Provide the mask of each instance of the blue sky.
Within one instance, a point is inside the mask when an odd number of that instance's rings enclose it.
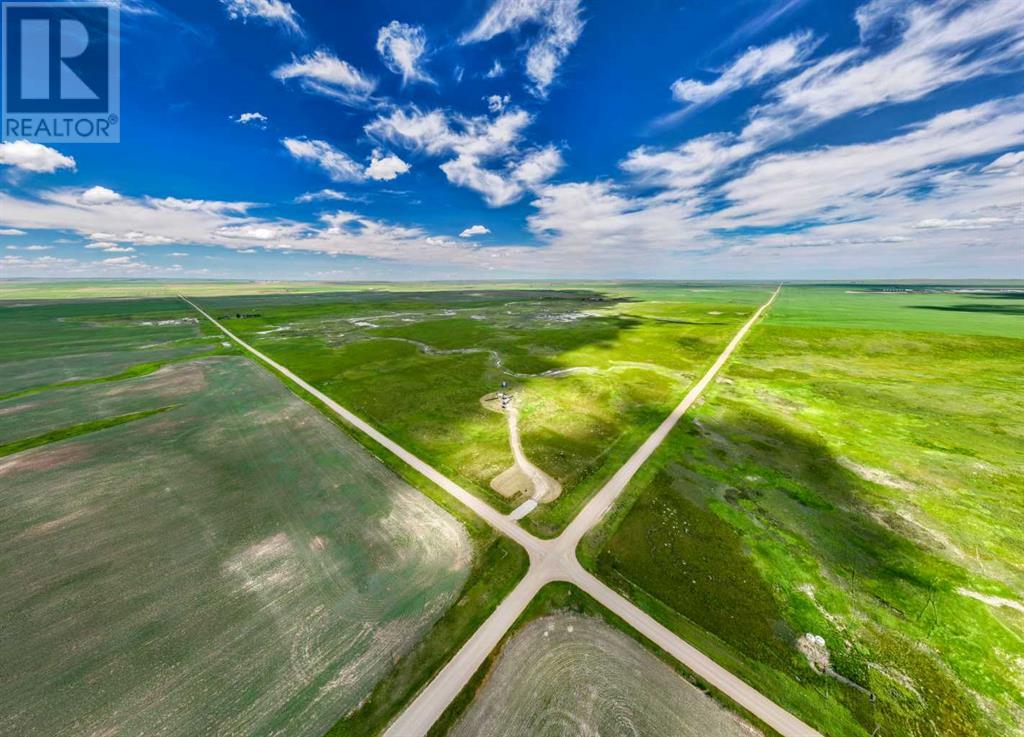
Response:
[[[1007,0],[786,0],[688,1],[508,0],[317,2],[310,0],[127,0],[122,3],[122,143],[47,145],[10,141],[0,144],[0,276],[117,276],[327,279],[548,278],[835,278],[1024,277],[1024,3]]]

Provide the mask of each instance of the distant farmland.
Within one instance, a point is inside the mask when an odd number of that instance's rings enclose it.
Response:
[[[0,621],[3,625],[0,640],[0,733],[44,737],[61,734],[264,735],[320,735],[361,702],[455,600],[469,573],[473,549],[461,523],[402,481],[272,375],[240,356],[212,356],[168,365],[145,377],[41,391],[0,402],[0,449],[23,438],[65,431],[64,439],[0,456]],[[135,321],[104,319],[103,331],[130,337]],[[173,339],[195,340],[194,327],[167,327]],[[90,424],[113,417],[125,420],[107,427]],[[150,344],[154,329],[138,325]]]

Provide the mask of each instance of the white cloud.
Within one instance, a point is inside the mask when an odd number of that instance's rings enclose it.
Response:
[[[540,29],[528,48],[525,66],[526,73],[533,83],[532,90],[537,96],[544,97],[555,79],[558,69],[582,33],[583,22],[580,18],[580,0],[494,0],[491,6],[475,27],[460,37],[460,43],[467,44],[486,41],[506,32],[513,31],[526,24],[536,24]]]
[[[99,263],[108,265],[123,266],[142,266],[139,262],[135,261],[133,256],[123,256],[119,257],[112,257],[104,259]]]
[[[462,238],[471,238],[478,235],[483,235],[490,234],[491,231],[486,227],[480,224],[476,224],[466,228],[458,235]]]
[[[462,156],[439,165],[448,180],[453,184],[471,189],[481,194],[488,205],[492,207],[501,207],[515,202],[522,196],[523,190],[519,184],[510,180],[501,173],[487,169],[474,157]]]
[[[761,47],[751,47],[736,59],[712,82],[706,83],[691,79],[678,79],[671,86],[672,95],[677,101],[697,104],[710,103],[739,89],[757,84],[792,70],[801,64],[814,49],[816,42],[809,32],[801,32]]]
[[[76,233],[106,247],[119,244],[146,246],[170,244],[228,244],[228,240],[217,233],[221,227],[249,225],[273,225],[290,234],[301,232],[305,226],[287,221],[268,221],[248,216],[245,211],[249,203],[239,203],[233,207],[226,203],[211,202],[209,207],[201,200],[184,201],[171,198],[131,197],[124,195],[118,200],[101,207],[85,206],[80,202],[81,189],[53,189],[36,192],[31,196],[17,196],[0,190],[0,214],[6,224],[22,229],[56,230]],[[189,206],[166,206],[168,200]]]
[[[507,94],[503,96],[494,94],[485,98],[489,112],[494,113],[499,113],[505,109],[510,102],[511,97]]]
[[[561,253],[563,260],[572,255],[599,260],[613,258],[625,263],[632,259],[642,259],[644,252],[658,252],[663,258],[665,252],[672,249],[693,249],[699,247],[694,241],[694,236],[700,229],[686,222],[694,213],[694,209],[678,202],[665,202],[629,196],[611,183],[605,182],[571,183],[545,186],[539,189],[539,198],[532,203],[538,211],[527,219],[531,231],[548,240],[553,250]]]
[[[4,272],[9,271],[29,273],[42,271],[51,272],[55,269],[62,267],[70,267],[80,263],[73,259],[63,259],[50,256],[46,256],[30,259],[19,256],[2,256],[0,260],[0,266]]]
[[[709,181],[740,160],[756,152],[756,147],[749,142],[737,143],[727,134],[710,134],[685,142],[672,150],[660,150],[641,147],[630,152],[627,158],[621,165],[624,170],[635,175],[642,183],[667,187],[679,192],[686,192]]]
[[[365,176],[370,179],[382,181],[390,181],[409,171],[410,165],[394,154],[385,155],[378,148],[372,152],[371,162],[365,170]]]
[[[347,104],[359,106],[367,104],[376,86],[376,80],[366,75],[345,61],[338,58],[327,50],[320,49],[310,54],[296,58],[274,70],[273,76],[281,81],[296,79],[307,92],[328,96]]]
[[[427,47],[426,35],[422,27],[405,24],[394,20],[379,30],[376,47],[386,67],[394,73],[402,76],[403,85],[411,81],[435,83],[433,79],[421,66]]]
[[[485,78],[490,79],[498,78],[504,75],[505,69],[499,60],[495,59],[491,67],[484,75]]]
[[[342,182],[348,182],[359,181],[363,179],[363,171],[361,166],[345,153],[337,149],[327,142],[322,140],[310,139],[284,138],[282,143],[291,155],[297,159],[313,163],[323,169],[333,181]]]
[[[368,165],[364,168],[347,154],[325,141],[313,139],[285,138],[281,142],[294,158],[316,164],[326,172],[332,180],[339,182],[358,182],[367,179],[382,181],[391,181],[410,170],[410,165],[394,154],[386,154],[379,149],[373,151]],[[349,199],[344,195],[328,189],[302,196],[296,201],[309,202],[319,199]]]
[[[104,237],[113,238],[120,242],[132,243],[138,245],[162,245],[172,243],[174,239],[169,237],[138,231],[129,230],[120,234],[102,234]],[[99,234],[94,233],[91,237],[97,237]]]
[[[147,201],[155,207],[167,210],[192,211],[199,211],[211,213],[231,212],[242,213],[253,207],[255,203],[237,201],[233,202],[197,199],[185,199],[173,197],[154,198],[146,197]]]
[[[117,201],[121,199],[121,194],[102,186],[93,186],[82,193],[79,198],[80,202],[87,205],[106,205]]]
[[[564,164],[559,150],[550,145],[543,148],[529,152],[512,167],[511,174],[513,179],[529,187],[539,184],[547,180],[560,170]]]
[[[135,248],[131,246],[123,246],[114,245],[103,249],[104,252],[111,253],[131,253],[135,252]]]
[[[189,254],[185,252],[173,252],[169,254],[169,256],[178,258],[187,257],[189,256]]]
[[[1007,218],[991,217],[978,217],[976,218],[958,218],[954,219],[942,218],[928,218],[920,221],[913,227],[920,229],[930,230],[934,229],[943,230],[984,230],[1009,222]]]
[[[234,118],[232,118],[233,121],[243,125],[251,125],[260,128],[265,128],[269,118],[260,112],[245,112]]]
[[[1024,151],[1018,151],[1005,154],[1001,156],[994,161],[986,168],[991,171],[1002,170],[1010,170],[1024,164]]]
[[[886,199],[903,198],[925,184],[934,184],[940,167],[1024,143],[1024,97],[987,103],[938,115],[908,132],[879,142],[828,147],[809,151],[772,155],[760,160],[745,174],[725,184],[722,191],[732,204],[718,216],[734,220],[756,218],[757,225],[768,226],[810,219],[837,220],[872,216]]]
[[[1024,214],[1020,209],[1020,182],[1024,174],[1024,157],[1001,152],[1024,143],[1024,96],[947,112],[882,141],[780,153],[760,158],[742,175],[722,182],[690,170],[673,170],[660,179],[644,181],[660,189],[641,196],[610,182],[576,183],[540,186],[528,226],[548,247],[536,250],[535,265],[564,265],[582,259],[598,273],[659,275],[669,264],[693,276],[704,264],[713,274],[792,275],[796,273],[868,274],[882,262],[886,271],[906,267],[908,276],[923,273],[998,273],[1018,261]],[[718,152],[711,145],[702,156],[712,168]]]
[[[396,109],[386,116],[379,116],[364,127],[365,132],[372,137],[393,142],[412,149],[435,155],[451,150],[457,135],[451,130],[446,114],[440,110],[434,110],[423,114],[413,106],[408,110]]]
[[[438,110],[422,113],[414,107],[407,110],[396,109],[386,116],[381,116],[365,126],[366,133],[372,137],[436,156],[450,155],[455,157],[439,165],[451,183],[480,192],[489,206],[498,207],[517,201],[528,188],[537,184],[545,170],[553,174],[562,163],[557,150],[551,147],[522,154],[519,148],[524,129],[532,122],[532,116],[520,109],[510,109],[493,118],[454,116],[450,119],[443,111]]]
[[[302,194],[296,198],[296,203],[308,203],[316,201],[332,200],[341,201],[351,200],[355,199],[346,194],[330,188],[325,188],[315,192],[310,192]]]
[[[99,4],[118,8],[121,13],[132,15],[159,15],[161,12],[144,0],[99,0]]]
[[[0,229],[0,236],[21,236],[26,235],[26,232],[21,230],[10,228]]]
[[[30,229],[61,230],[92,238],[86,249],[104,251],[131,243],[134,247],[169,243],[203,246],[222,246],[239,252],[260,249],[284,253],[295,252],[348,255],[413,264],[436,266],[441,263],[476,268],[490,256],[480,254],[472,243],[452,241],[415,227],[392,224],[345,211],[325,214],[310,223],[284,219],[260,219],[249,216],[243,210],[194,208],[178,209],[157,206],[164,198],[127,196],[102,208],[83,207],[78,200],[80,190],[55,189],[38,191],[29,196],[16,196],[0,190],[0,212],[11,224]],[[146,269],[158,273],[154,266],[130,266],[129,260],[114,262],[80,262],[134,270]],[[13,273],[21,269],[35,273],[46,270],[44,265],[34,262],[7,266]],[[49,273],[57,274],[64,267],[54,266]]]
[[[871,0],[857,8],[854,17],[859,29],[861,41],[865,41],[875,36],[887,26],[897,20],[898,16],[902,15],[911,4],[911,0]]]
[[[290,3],[279,0],[221,0],[227,11],[230,18],[246,21],[251,18],[258,18],[272,24],[278,24],[295,33],[302,33],[299,23],[299,17]]]
[[[772,94],[774,101],[763,107],[741,136],[767,143],[852,112],[880,105],[917,100],[942,87],[984,75],[1002,73],[1021,68],[1024,51],[1024,5],[1016,0],[981,0],[971,3],[949,2],[927,3],[901,2],[873,3],[876,9],[870,21],[861,16],[861,32],[875,30],[883,17],[900,31],[897,44],[873,56],[868,46],[838,51],[818,61],[799,74],[779,84]]]
[[[39,173],[52,173],[60,169],[76,169],[76,162],[72,157],[64,155],[52,148],[37,143],[21,140],[17,141],[0,143],[0,164],[11,166],[24,171]]]
[[[744,22],[719,44],[719,48],[732,47],[738,42],[756,35],[767,29],[780,19],[798,9],[810,0],[764,0],[757,5],[759,13]]]
[[[278,240],[288,235],[289,229],[271,224],[246,224],[235,226],[225,226],[216,230],[216,235],[234,240],[239,239],[250,241],[261,241],[259,242]]]
[[[959,2],[924,4],[907,0],[886,0],[861,7],[860,24],[866,36],[875,36],[883,26],[893,37],[877,54],[871,45],[838,50],[810,64],[806,69],[776,84],[768,93],[768,102],[752,109],[751,118],[739,133],[714,133],[687,141],[673,149],[639,148],[630,153],[621,166],[644,184],[662,186],[672,190],[672,196],[694,195],[694,190],[728,174],[735,166],[774,145],[832,119],[874,107],[918,99],[943,86],[985,74],[1001,74],[1020,67],[1024,54],[1024,6],[1005,0],[983,0],[969,5]]]

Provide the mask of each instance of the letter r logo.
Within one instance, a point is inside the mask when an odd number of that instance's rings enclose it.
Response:
[[[26,19],[21,22],[21,95],[23,99],[45,100],[50,98],[50,67],[55,62],[60,65],[59,78],[59,96],[61,100],[78,99],[95,100],[99,98],[82,80],[65,61],[83,55],[89,44],[89,34],[85,26],[78,20],[60,20],[59,53],[55,58],[51,57],[50,21],[43,19]]]
[[[35,6],[28,4],[8,8],[5,44],[8,64],[6,83],[8,110],[18,112],[97,112],[104,110],[108,84],[108,62],[107,7],[69,4],[63,6],[46,3],[41,3]]]
[[[0,0],[0,140],[26,140],[42,143],[96,142],[115,143],[120,140],[120,2],[113,0]]]

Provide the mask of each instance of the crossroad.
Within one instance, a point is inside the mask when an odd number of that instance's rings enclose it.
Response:
[[[497,531],[516,541],[529,553],[529,571],[487,619],[384,732],[385,737],[423,737],[477,671],[526,608],[541,587],[550,582],[567,581],[579,587],[697,675],[785,737],[823,737],[818,732],[725,669],[588,572],[578,562],[575,552],[581,538],[601,520],[634,476],[711,383],[750,330],[778,296],[781,286],[745,323],[707,371],[669,415],[589,502],[557,538],[545,540],[530,534],[517,523],[459,485],[280,364],[243,341],[189,299],[181,297],[235,343],[315,397],[347,423],[360,430],[465,505]]]

